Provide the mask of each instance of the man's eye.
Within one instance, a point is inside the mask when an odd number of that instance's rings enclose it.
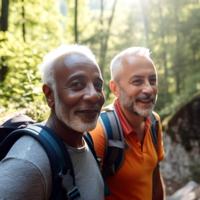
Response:
[[[143,84],[143,80],[139,79],[135,80],[134,80],[130,83],[137,86]]]
[[[97,81],[94,85],[95,88],[99,91],[101,91],[103,87],[103,82],[99,81]]]
[[[157,80],[154,78],[149,80],[151,86],[152,85],[156,85],[157,84]]]
[[[84,88],[84,83],[79,81],[73,81],[70,85],[71,88],[75,90],[82,90],[80,89]]]

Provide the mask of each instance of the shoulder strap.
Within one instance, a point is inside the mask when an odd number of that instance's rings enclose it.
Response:
[[[74,171],[73,169],[73,165],[69,154],[64,144],[58,136],[49,128],[48,127],[39,125],[42,131],[45,131],[44,134],[40,133],[51,143],[50,152],[52,148],[56,152],[57,158],[52,162],[56,162],[60,165],[61,165],[60,169],[62,170],[58,171],[55,171],[55,175],[53,180],[53,189],[52,200],[57,199],[55,200],[60,199],[59,200],[64,198],[70,200],[75,200],[80,198],[80,193],[76,184]],[[62,186],[62,180],[63,176],[68,174],[72,180],[72,184],[69,189],[68,187],[66,191]],[[58,190],[60,193],[60,197],[58,198]],[[48,155],[48,151],[47,153],[48,157],[52,155]]]
[[[106,138],[107,143],[105,151],[105,156],[103,164],[103,174],[105,177],[109,175],[114,175],[114,174],[121,165],[122,162],[124,158],[123,149],[124,151],[125,146],[123,134],[119,120],[115,112],[114,108],[101,112],[100,117],[100,121],[104,129],[104,133]]]
[[[120,122],[115,111],[113,107],[110,107],[101,112],[100,117],[100,121],[104,129],[104,133],[106,138],[107,143],[106,145],[104,161],[103,168],[103,175],[106,177],[114,174],[120,167],[123,161],[124,157],[123,150],[124,152],[125,145],[123,133]],[[153,112],[150,116],[151,120],[151,134],[153,143],[157,153],[158,147],[158,121],[154,115]]]
[[[2,152],[1,153],[1,159],[3,158],[11,147],[20,137],[24,135],[28,135],[32,137],[38,141],[42,146],[45,150],[49,159],[52,171],[52,190],[51,199],[55,200],[64,199],[68,199],[73,200],[77,198],[75,197],[80,197],[80,194],[77,187],[76,188],[75,179],[72,163],[70,157],[65,147],[63,142],[48,128],[44,126],[36,125],[28,125],[27,127],[22,129],[18,129],[14,131],[6,137],[4,141],[0,144],[0,149],[4,151]],[[68,170],[73,180],[73,185],[71,190],[65,191],[62,186],[62,178],[67,172]]]
[[[96,154],[95,150],[94,149],[94,145],[93,140],[90,134],[91,133],[86,132],[88,133],[84,134],[84,138],[86,142],[94,157],[99,167],[100,167],[100,161]],[[105,179],[104,182],[104,195],[107,196],[108,196],[109,192],[109,190],[106,183],[105,184]]]
[[[84,134],[84,138],[87,144],[95,159],[98,165],[99,166],[100,166],[100,162],[98,158],[94,149],[94,144],[91,136],[88,132]]]
[[[151,134],[153,143],[157,153],[158,149],[158,133],[159,127],[158,128],[159,124],[159,123],[158,121],[152,112],[150,116],[151,122]]]

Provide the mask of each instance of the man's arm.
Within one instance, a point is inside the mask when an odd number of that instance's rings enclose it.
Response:
[[[45,199],[45,194],[43,177],[41,177],[41,174],[35,166],[30,163],[30,162],[19,159],[12,158],[8,158],[4,160],[3,160],[0,165],[0,199],[13,199],[17,200],[22,199],[31,200],[36,199],[40,200]]]
[[[29,200],[38,199],[48,199],[50,195],[51,189],[51,173],[50,164],[47,156],[45,152],[39,143],[30,136],[24,136],[17,141],[12,147],[5,158],[0,162],[0,199],[16,199],[14,200],[23,199]]]
[[[165,199],[164,184],[163,180],[161,176],[159,168],[159,164],[158,164],[155,169],[153,175],[153,189],[152,200],[163,200]]]

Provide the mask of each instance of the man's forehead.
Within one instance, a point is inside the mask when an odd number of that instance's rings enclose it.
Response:
[[[137,63],[141,63],[145,62],[146,63],[150,63],[148,62],[152,63],[152,60],[151,59],[141,55],[127,55],[123,57],[122,60],[124,63],[124,64],[128,64],[131,65]]]
[[[83,54],[77,53],[72,53],[74,54],[69,54],[64,56],[63,61],[65,66],[70,66],[75,64],[84,63],[82,64],[86,63],[95,64],[93,60],[87,56]]]
[[[86,74],[90,72],[97,75],[97,74],[101,76],[101,74],[100,69],[98,65],[93,59],[86,55],[78,53],[73,53],[71,54],[66,54],[61,57],[55,64],[54,73],[55,71],[55,76],[58,76],[59,78],[64,77],[64,79],[71,77],[71,76],[76,77],[82,75],[86,73]]]

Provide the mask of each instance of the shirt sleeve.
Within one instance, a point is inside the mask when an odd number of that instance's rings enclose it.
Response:
[[[2,162],[0,166],[0,199],[7,199],[18,200],[22,199],[33,200],[37,200],[35,199],[41,200],[45,199],[44,184],[44,182],[40,173],[36,167],[29,162],[20,159],[12,158],[7,158],[2,161]]]
[[[6,156],[0,163],[0,199],[9,199],[16,200],[20,199],[33,200],[41,200],[48,199],[50,195],[51,187],[51,173],[50,164],[47,156],[45,152],[41,146],[37,141],[32,138],[28,136],[24,136],[15,143]]]

